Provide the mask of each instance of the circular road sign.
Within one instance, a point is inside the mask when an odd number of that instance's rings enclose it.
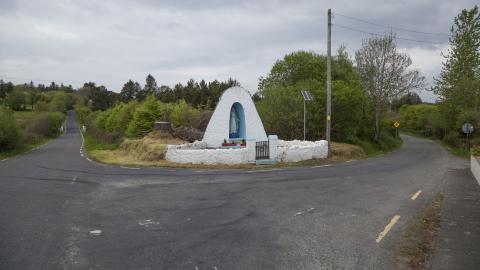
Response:
[[[474,126],[470,123],[464,123],[462,126],[462,130],[465,134],[469,134],[474,132]]]

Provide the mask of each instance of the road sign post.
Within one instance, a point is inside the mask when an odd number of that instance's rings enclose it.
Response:
[[[400,126],[400,122],[399,121],[395,121],[393,125],[396,129],[396,137],[398,138],[399,137],[398,130]]]
[[[470,150],[470,141],[469,134],[473,133],[474,131],[474,126],[470,123],[464,123],[462,126],[462,131],[466,134],[467,140],[467,149]]]
[[[311,94],[308,90],[302,90],[301,93],[303,97],[304,105],[304,134],[303,139],[305,142],[306,138],[306,101],[310,101],[313,100],[313,96]]]

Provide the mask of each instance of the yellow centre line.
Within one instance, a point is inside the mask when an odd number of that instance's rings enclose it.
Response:
[[[411,200],[414,200],[420,195],[422,191],[420,190],[418,190],[411,198]]]
[[[379,234],[376,240],[376,243],[379,243],[388,233],[396,223],[399,220],[400,216],[401,215],[395,215],[386,226],[384,230]]]

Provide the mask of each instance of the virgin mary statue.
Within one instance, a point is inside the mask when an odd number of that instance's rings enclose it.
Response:
[[[232,106],[230,114],[230,118],[229,135],[230,138],[238,138],[239,136],[239,131],[240,119],[237,114],[236,110],[234,106]]]

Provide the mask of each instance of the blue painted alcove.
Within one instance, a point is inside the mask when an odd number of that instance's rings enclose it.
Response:
[[[246,134],[245,127],[245,115],[243,107],[239,102],[235,102],[232,106],[231,110],[230,111],[229,134],[229,139],[244,139]],[[234,123],[239,126],[236,128],[237,132],[230,132],[233,123],[232,122],[232,118],[237,119],[238,124]],[[235,112],[236,116],[237,117],[231,115]]]

